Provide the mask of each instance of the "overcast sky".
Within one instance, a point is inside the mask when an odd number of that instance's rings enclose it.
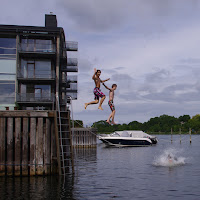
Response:
[[[107,96],[103,105],[104,111],[97,110],[97,105],[88,106],[87,110],[84,109],[84,103],[92,101],[94,97],[93,92],[94,84],[92,78],[94,67],[102,70],[101,79],[111,78],[106,84],[110,86],[115,82],[118,86],[115,94],[116,122],[121,123],[126,123],[136,120],[142,122],[146,121],[153,117],[159,116],[165,114],[177,117],[181,115],[188,114],[192,116],[200,112],[200,0],[31,0],[7,0],[0,6],[0,24],[30,25],[37,26],[44,26],[44,15],[52,12],[57,15],[58,26],[65,28],[66,40],[78,41],[79,47],[78,53],[69,56],[77,56],[79,60],[78,87],[78,100],[73,102],[74,118],[83,120],[85,125],[101,120],[106,120],[110,112],[107,102],[108,100],[108,91],[102,85],[102,90]]]

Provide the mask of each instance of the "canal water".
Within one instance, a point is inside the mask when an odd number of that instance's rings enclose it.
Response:
[[[79,149],[76,153],[76,172],[75,176],[64,179],[58,176],[44,177],[0,178],[0,199],[46,199],[91,200],[109,200],[113,199],[128,200],[142,199],[157,200],[169,199],[192,200],[200,200],[200,136],[192,136],[192,143],[189,142],[189,136],[182,135],[182,141],[180,144],[179,136],[174,136],[172,145],[170,135],[157,135],[159,141],[157,145],[149,147],[106,148],[103,143],[99,143],[96,149]],[[173,156],[173,161],[169,160],[168,155]]]

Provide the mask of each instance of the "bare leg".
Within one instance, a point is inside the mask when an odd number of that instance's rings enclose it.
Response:
[[[112,119],[111,123],[113,124],[117,124],[114,122],[115,113],[115,109],[112,113]]]
[[[103,96],[101,99],[101,101],[100,101],[98,109],[103,110],[103,108],[101,106],[106,97],[107,96]]]
[[[112,116],[112,111],[108,118],[106,122],[110,124],[110,119]]]
[[[88,105],[93,104],[98,104],[99,100],[97,100],[87,103],[85,103],[85,109],[86,109]]]

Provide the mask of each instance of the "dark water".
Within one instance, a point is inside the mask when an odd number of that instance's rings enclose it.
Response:
[[[182,142],[180,145],[179,136],[173,136],[174,141],[171,145],[170,136],[158,136],[159,142],[156,146],[149,147],[129,148],[105,148],[103,144],[99,144],[97,149],[80,149],[76,154],[78,167],[76,168],[77,172],[75,177],[69,177],[65,180],[58,176],[50,177],[0,178],[0,199],[52,199],[99,200],[105,200],[118,199],[122,200],[141,199],[149,199],[160,200],[167,199],[196,200],[200,200],[200,136],[192,136],[192,144],[189,143],[189,136],[182,136]],[[169,163],[167,158],[168,153],[177,158],[173,163]]]

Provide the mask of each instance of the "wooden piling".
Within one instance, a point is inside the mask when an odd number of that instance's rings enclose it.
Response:
[[[72,145],[75,147],[96,147],[97,143],[96,142],[97,138],[96,136],[97,130],[94,128],[73,128],[75,129],[71,129],[73,133],[73,134],[72,138],[73,136]]]
[[[0,176],[18,176],[47,175],[57,173],[57,160],[55,138],[54,111],[0,111]]]
[[[21,147],[20,149],[21,145],[21,118],[17,117],[16,119],[15,117],[15,150],[14,148],[15,154],[15,167],[14,172],[15,170],[15,176],[20,176],[20,172],[21,160]]]
[[[173,132],[173,129],[171,127],[171,144],[173,141],[173,134],[172,136]]]
[[[191,128],[189,128],[190,141],[190,145],[192,143],[191,134]]]
[[[13,118],[9,117],[7,120],[7,175],[13,175],[13,155],[14,157],[13,151],[14,153],[13,148],[14,150],[13,145]]]
[[[179,128],[180,140],[180,144],[181,142],[181,128]]]
[[[36,162],[36,118],[31,118],[30,121],[30,174],[31,176],[36,175],[36,167],[35,169]]]
[[[6,146],[5,141],[6,143],[5,138],[6,138],[5,125],[5,118],[0,118],[0,176],[4,176],[5,174],[5,166],[6,162],[5,160],[6,156],[5,154],[6,150]]]
[[[60,155],[59,150],[60,146],[55,142],[60,140],[58,140],[58,129],[56,113],[55,111],[19,111],[21,110],[13,111],[0,111],[0,176],[22,176],[45,175],[57,174]],[[76,128],[70,132],[72,133],[71,137],[73,138],[71,147],[81,147],[85,148],[96,147],[96,129],[90,128]]]
[[[23,124],[22,139],[22,176],[28,176],[28,118],[23,118]]]

